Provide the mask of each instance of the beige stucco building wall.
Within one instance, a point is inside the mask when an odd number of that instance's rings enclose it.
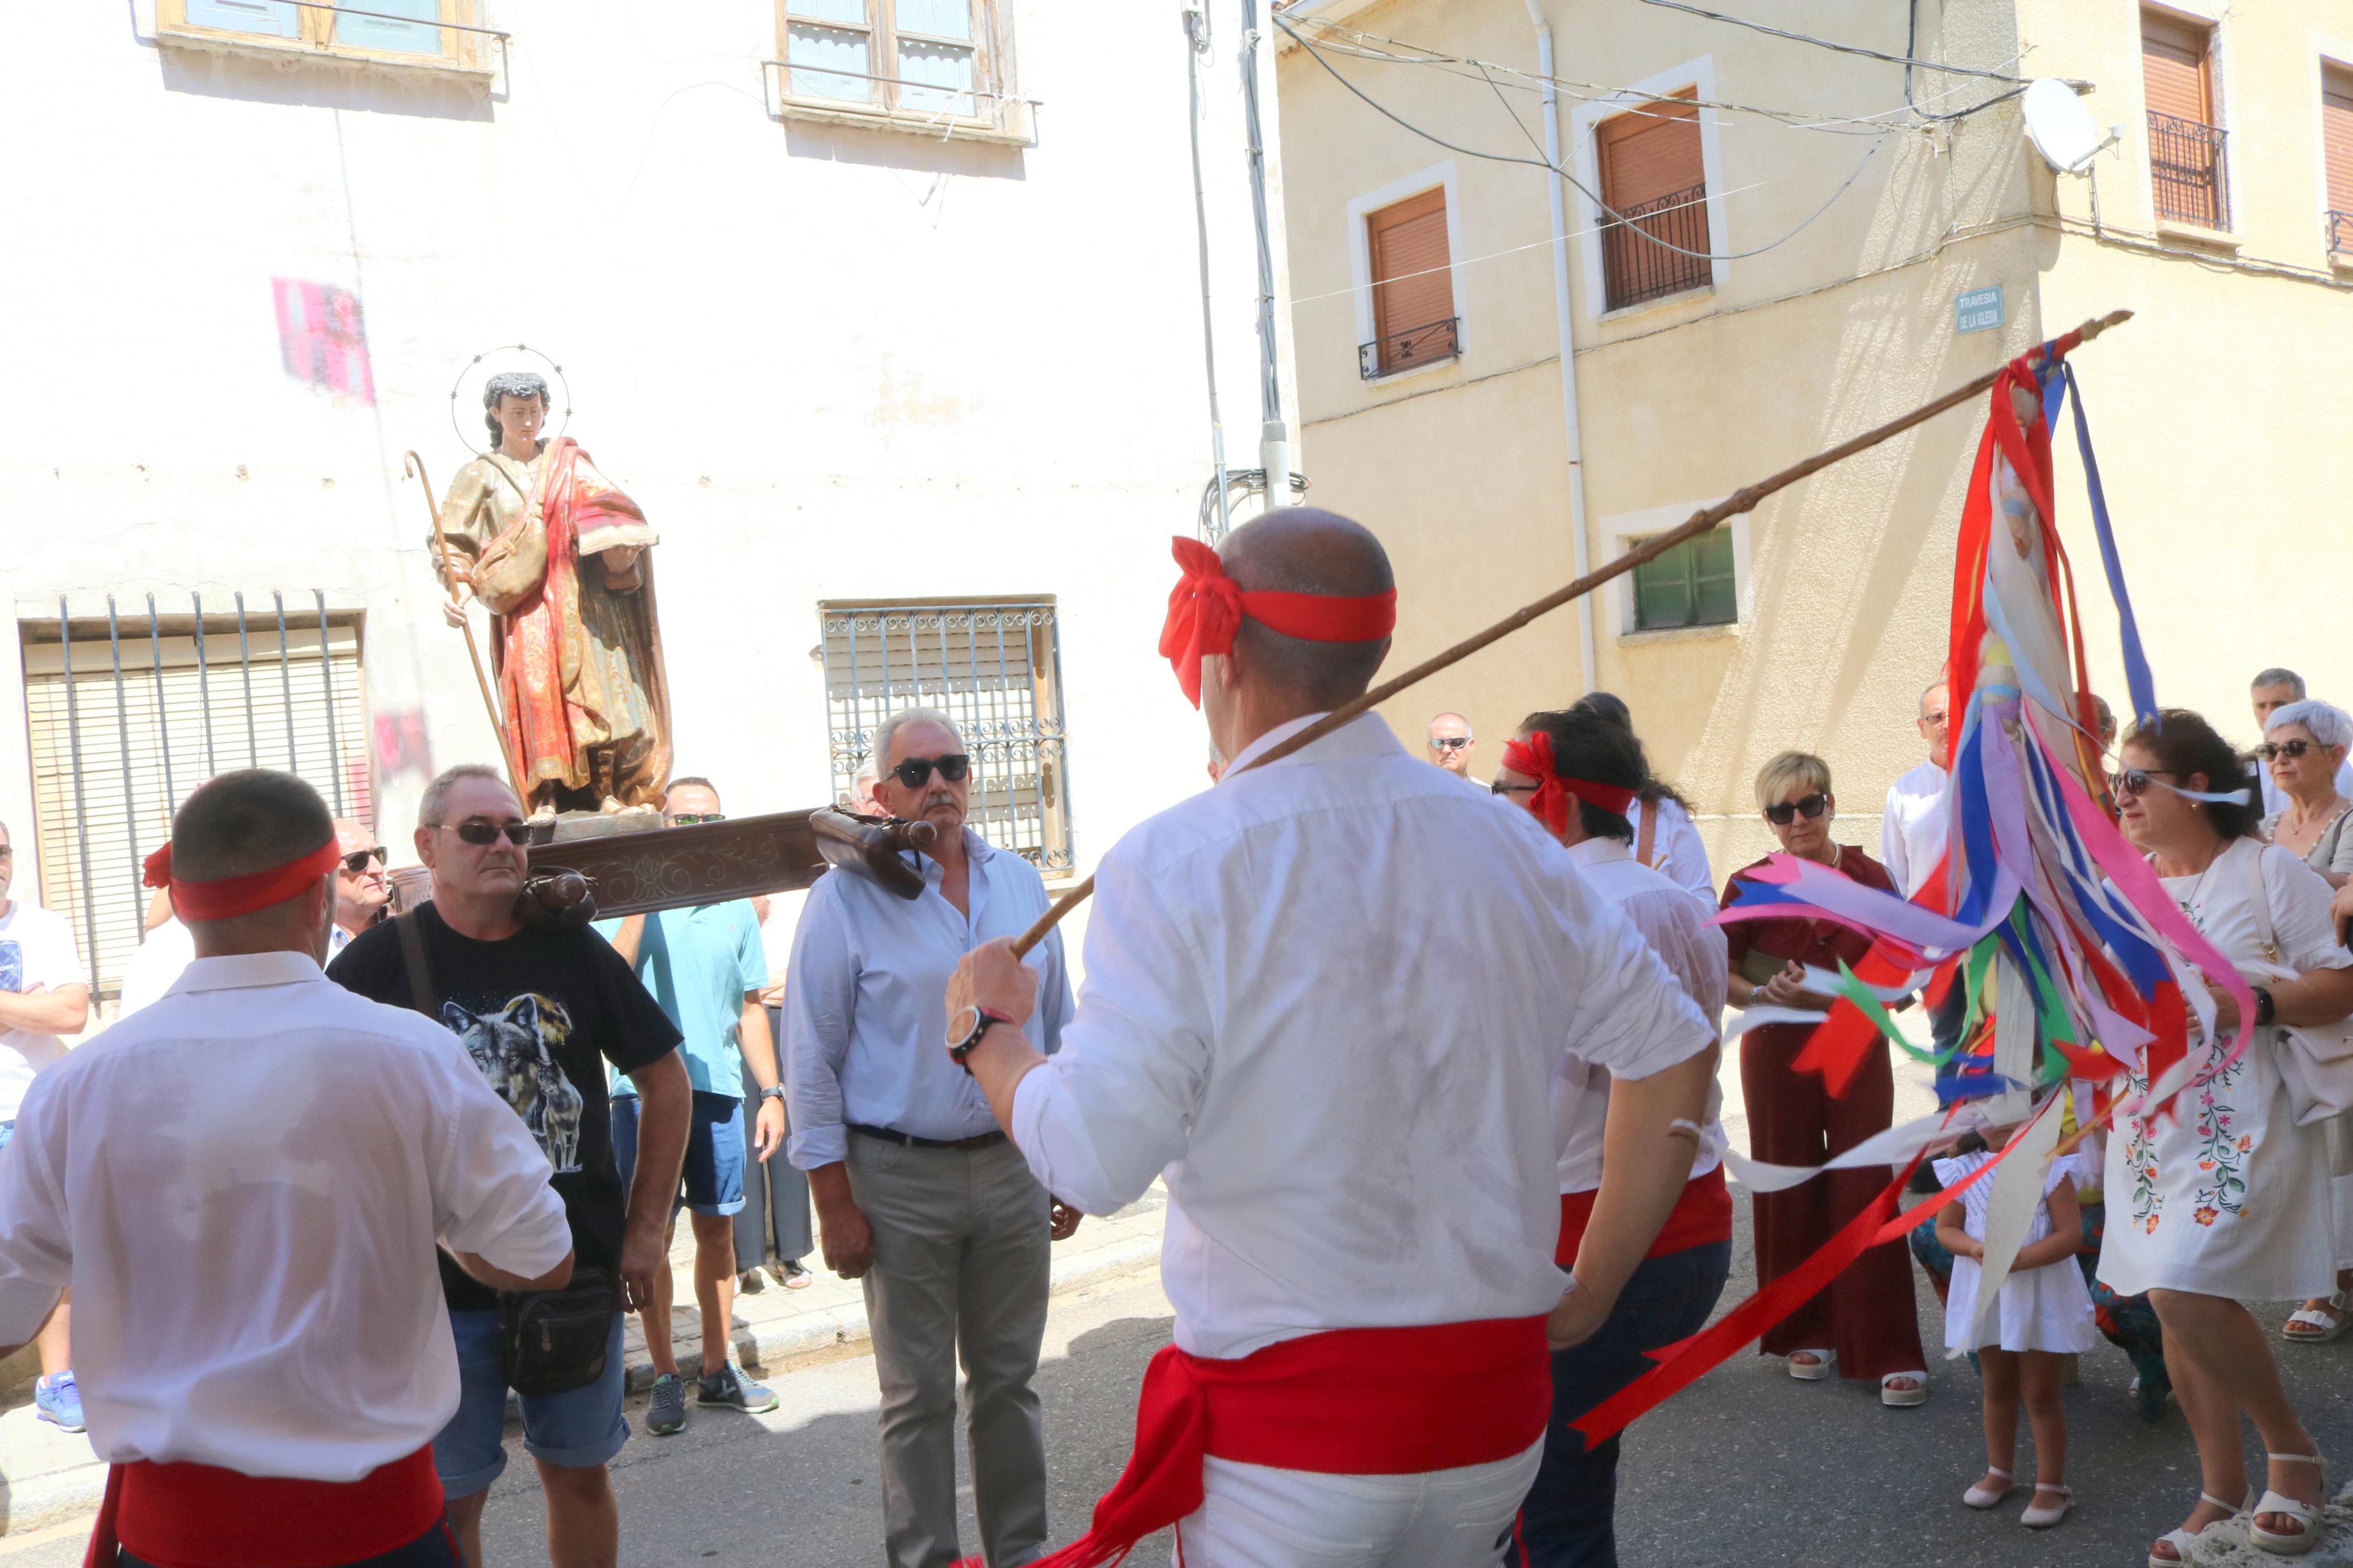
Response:
[[[2243,252],[2289,263],[2293,277],[2232,268],[2212,245],[2095,239],[2083,181],[2057,181],[2028,147],[2015,101],[1947,125],[1905,124],[1902,68],[1621,0],[1543,0],[1563,65],[1562,125],[1569,167],[1595,184],[1589,132],[1614,85],[1800,113],[1820,129],[1705,108],[1700,118],[1713,223],[1711,289],[1603,313],[1589,203],[1569,192],[1568,248],[1589,547],[1597,564],[1741,486],[1902,412],[2089,316],[2124,305],[2142,317],[2083,356],[2097,444],[2161,700],[2207,708],[2253,741],[2244,683],[2263,664],[2300,667],[2320,692],[2353,696],[2353,669],[2325,611],[2353,557],[2336,511],[2348,478],[2347,361],[2353,300],[2321,251],[2316,183],[2319,38],[2353,35],[2353,3],[2321,0],[2225,21],[2226,79],[2268,106],[2243,124]],[[1287,210],[1307,468],[1318,499],[1374,526],[1401,568],[1400,656],[1421,657],[1575,575],[1544,170],[1449,153],[1379,115],[1296,45],[1281,57]],[[1694,797],[1719,877],[1769,846],[1748,789],[1757,765],[1788,747],[1824,754],[1839,784],[1846,837],[1875,851],[1883,790],[1920,756],[1913,704],[1943,661],[1957,519],[1982,420],[1958,410],[1785,491],[1733,525],[1742,607],[1737,625],[1635,634],[1625,584],[1595,595],[1596,669],[1581,671],[1575,612],[1563,611],[1395,704],[1401,731],[1450,707],[1472,719],[1483,777],[1519,716],[1600,685],[1629,701],[1660,772]],[[1542,110],[1528,79],[1363,58],[1422,49],[1535,71],[1536,39],[1523,0],[1303,0],[1289,15],[1351,83],[1411,124],[1477,151],[1536,157]],[[2130,7],[1922,0],[1920,54],[1957,64],[2092,80],[2094,114],[2127,132],[2095,165],[2106,223],[2149,230],[2136,13]],[[1461,358],[1404,377],[1363,381],[1355,350],[1370,336],[1362,213],[1439,182],[1448,185]],[[2091,637],[2095,688],[2122,702],[2113,623],[2072,455],[2062,457],[2060,497]],[[1884,5],[1808,6],[1806,32],[1901,53]],[[2001,85],[1922,72],[1922,106],[1951,110],[2000,91]],[[2005,325],[1957,334],[1955,296],[2000,284]]]

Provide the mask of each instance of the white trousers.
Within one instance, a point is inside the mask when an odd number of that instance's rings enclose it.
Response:
[[[1536,1474],[1543,1447],[1541,1440],[1519,1455],[1496,1462],[1442,1471],[1401,1476],[1343,1476],[1276,1468],[1209,1458],[1204,1464],[1204,1505],[1179,1523],[1175,1561],[1182,1568],[1494,1568],[1510,1542],[1514,1519]]]

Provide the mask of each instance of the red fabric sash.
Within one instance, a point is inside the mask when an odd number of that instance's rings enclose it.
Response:
[[[1571,796],[1619,816],[1625,816],[1637,797],[1638,791],[1559,774],[1550,735],[1542,730],[1532,731],[1525,741],[1507,741],[1503,759],[1505,769],[1540,781],[1526,806],[1557,837],[1567,831],[1568,800]]]
[[[185,922],[200,922],[227,919],[259,910],[292,898],[339,865],[343,858],[338,839],[331,834],[327,841],[310,854],[270,869],[242,876],[202,881],[176,880],[172,874],[172,847],[168,841],[145,858],[143,884],[150,888],[169,888],[173,910]]]
[[[1732,1239],[1733,1207],[1724,1166],[1720,1163],[1690,1179],[1659,1234],[1644,1256],[1646,1259],[1661,1258],[1690,1247]],[[1571,1268],[1598,1197],[1599,1187],[1561,1194],[1562,1223],[1554,1261],[1562,1268]]]
[[[140,1462],[111,1466],[105,1497],[91,1536],[84,1568],[113,1568],[118,1547],[162,1568],[336,1568],[385,1554],[424,1535],[444,1518],[445,1500],[428,1445],[349,1484],[254,1476],[203,1464]]]
[[[1184,573],[1172,593],[1157,651],[1170,661],[1185,696],[1198,708],[1202,658],[1229,652],[1242,619],[1252,619],[1282,635],[1312,641],[1336,643],[1371,642],[1388,636],[1395,626],[1396,591],[1357,597],[1269,591],[1245,592],[1226,574],[1215,550],[1195,540],[1179,536],[1173,540],[1173,556]]]
[[[1550,1362],[1541,1317],[1403,1328],[1336,1330],[1287,1341],[1232,1361],[1196,1357],[1170,1346],[1156,1353],[1143,1379],[1134,1453],[1119,1481],[1099,1502],[1089,1534],[1038,1563],[1037,1568],[1098,1568],[1119,1562],[1145,1536],[1175,1523],[1202,1506],[1204,1457],[1326,1474],[1416,1474],[1498,1461],[1523,1452],[1544,1436],[1551,1405]]]

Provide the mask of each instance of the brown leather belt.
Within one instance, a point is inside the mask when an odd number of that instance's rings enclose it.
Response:
[[[846,1131],[861,1136],[906,1147],[939,1150],[972,1151],[993,1147],[1007,1141],[1007,1135],[1000,1130],[955,1140],[935,1140],[907,1134],[892,1130],[855,1123],[844,1123]]]

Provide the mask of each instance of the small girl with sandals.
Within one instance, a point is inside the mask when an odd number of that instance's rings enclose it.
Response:
[[[2063,1483],[2067,1436],[2060,1393],[2065,1358],[2095,1347],[2099,1342],[2092,1301],[2073,1257],[2081,1240],[2077,1156],[2053,1159],[2044,1178],[2044,1193],[1982,1333],[1976,1324],[1989,1202],[1997,1176],[1989,1173],[1938,1213],[1936,1237],[1956,1258],[1947,1302],[1946,1343],[1954,1355],[1975,1350],[1980,1362],[1988,1465],[1986,1475],[1963,1494],[1972,1508],[1992,1508],[2019,1488],[2012,1474],[2020,1406],[2023,1404],[2031,1427],[2036,1460],[2034,1495],[2021,1521],[2031,1529],[2058,1525],[2073,1506],[2073,1493]],[[1990,1165],[1996,1155],[1982,1151],[1936,1161],[1936,1173],[1947,1188]],[[1989,1141],[2003,1142],[2001,1133],[1989,1131]]]

